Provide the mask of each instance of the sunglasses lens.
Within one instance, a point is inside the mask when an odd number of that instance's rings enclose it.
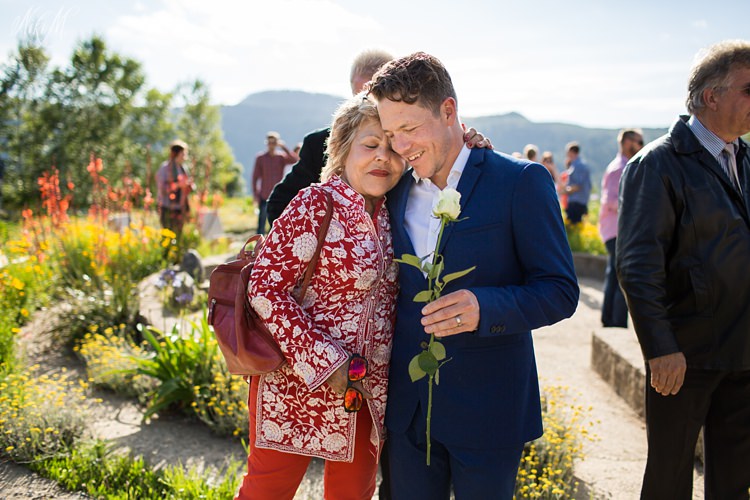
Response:
[[[348,374],[349,380],[353,382],[361,380],[366,376],[367,370],[367,363],[364,357],[355,356],[351,359],[348,370]]]
[[[344,397],[344,407],[347,412],[355,412],[360,410],[362,406],[363,402],[363,395],[356,389],[351,387],[346,390]]]

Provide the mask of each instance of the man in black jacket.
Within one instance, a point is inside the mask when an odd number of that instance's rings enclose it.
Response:
[[[641,496],[647,499],[691,499],[694,450],[700,428],[704,425],[705,475],[705,498],[728,499],[747,499],[750,486],[750,266],[750,157],[747,144],[738,137],[750,131],[750,41],[721,42],[709,48],[692,68],[688,87],[687,108],[691,116],[679,117],[668,134],[646,146],[626,167],[620,186],[620,214],[616,252],[618,276],[628,304],[638,338],[647,363],[646,412],[648,456]]]

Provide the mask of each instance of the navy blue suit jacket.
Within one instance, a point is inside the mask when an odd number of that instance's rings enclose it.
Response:
[[[471,290],[479,300],[481,320],[477,331],[443,338],[450,361],[440,368],[439,385],[433,387],[432,437],[439,442],[471,448],[493,448],[515,446],[539,437],[542,432],[539,393],[531,330],[554,323],[572,315],[577,305],[579,291],[559,205],[551,177],[543,166],[484,149],[473,149],[457,186],[461,194],[462,220],[446,227],[441,242],[446,274],[477,266],[473,272],[448,284],[442,295],[461,289]],[[427,404],[427,379],[412,383],[408,374],[408,362],[421,350],[420,343],[429,339],[420,323],[422,303],[413,302],[413,296],[427,288],[426,278],[415,268],[403,264],[400,268],[400,291],[390,373],[386,425],[393,432],[405,433],[419,407],[417,430],[423,437]],[[388,196],[395,255],[415,253],[403,223],[407,199],[414,180],[409,169]]]

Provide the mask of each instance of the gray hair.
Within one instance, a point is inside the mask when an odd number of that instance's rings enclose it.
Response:
[[[335,175],[339,175],[343,172],[348,155],[357,132],[364,123],[371,121],[379,124],[379,116],[375,102],[363,92],[342,103],[335,113],[326,149],[327,161],[321,172],[321,181],[325,182]]]
[[[365,77],[369,79],[385,64],[392,60],[393,56],[384,50],[376,49],[367,49],[357,55],[351,66],[350,75],[350,82],[354,81],[355,77]]]
[[[711,46],[699,52],[691,69],[688,85],[688,93],[686,101],[686,106],[689,113],[694,114],[706,107],[703,97],[704,91],[708,89],[726,89],[732,82],[728,81],[730,72],[736,67],[750,67],[750,42],[743,40],[726,40]]]

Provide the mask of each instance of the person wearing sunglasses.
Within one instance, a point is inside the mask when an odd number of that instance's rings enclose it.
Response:
[[[277,371],[252,378],[249,397],[250,443],[248,469],[236,499],[292,500],[312,457],[326,459],[324,478],[325,498],[371,499],[375,490],[378,461],[384,439],[383,429],[397,289],[397,265],[393,260],[389,214],[384,203],[386,194],[397,182],[405,170],[405,161],[394,152],[380,125],[376,106],[361,94],[345,102],[335,114],[327,147],[328,160],[321,174],[321,183],[302,189],[273,225],[249,280],[248,296],[251,305],[268,327],[288,361]],[[331,195],[333,212],[318,263],[302,303],[297,302],[295,291],[316,249],[319,229],[328,208],[326,192]]]
[[[618,135],[618,153],[605,170],[601,185],[599,225],[599,231],[608,253],[609,257],[605,273],[604,292],[601,315],[601,322],[604,327],[616,327],[627,328],[628,312],[624,297],[618,283],[615,268],[615,250],[617,230],[619,183],[624,169],[627,163],[644,145],[643,136],[641,129],[622,129]]]
[[[688,80],[686,105],[689,116],[679,116],[667,134],[646,145],[625,167],[620,185],[620,208],[616,248],[616,269],[646,363],[646,384],[645,399],[648,452],[641,494],[642,499],[692,499],[694,453],[699,433],[703,426],[705,499],[747,499],[750,486],[750,265],[750,156],[747,143],[739,137],[750,132],[750,40],[736,40],[717,43],[697,55]]]

